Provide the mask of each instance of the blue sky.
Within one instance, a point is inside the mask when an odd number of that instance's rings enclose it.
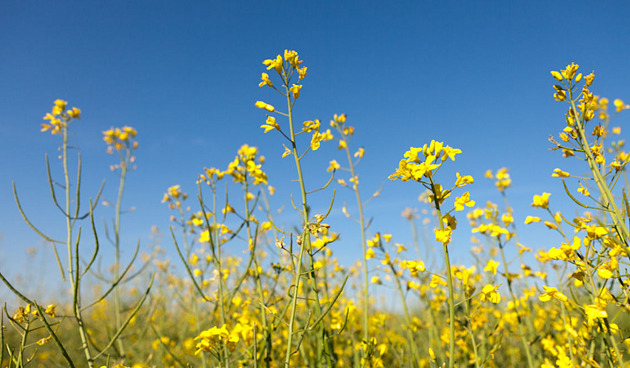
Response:
[[[416,199],[421,190],[416,184],[387,181],[405,150],[437,139],[464,151],[450,167],[478,180],[470,190],[477,203],[500,200],[491,182],[483,178],[484,171],[509,166],[514,184],[508,193],[519,222],[536,211],[529,207],[533,195],[548,191],[557,209],[568,208],[560,183],[549,176],[555,167],[578,167],[549,151],[548,137],[562,129],[565,106],[554,101],[550,70],[559,70],[574,60],[586,74],[595,68],[594,93],[630,101],[628,2],[604,2],[392,1],[322,1],[314,2],[240,1],[106,1],[5,1],[0,10],[0,43],[3,49],[0,61],[0,123],[4,138],[0,144],[0,266],[3,270],[30,264],[25,249],[44,247],[19,216],[13,198],[11,184],[15,180],[25,209],[35,223],[52,234],[63,234],[62,222],[50,199],[45,175],[44,154],[55,157],[60,138],[39,132],[41,119],[58,97],[83,110],[82,120],[72,125],[72,142],[80,148],[84,163],[84,200],[93,195],[102,179],[107,179],[104,198],[114,201],[118,178],[107,169],[115,159],[106,154],[101,132],[112,126],[132,125],[139,131],[138,169],[129,176],[124,206],[137,208],[125,216],[122,231],[126,244],[148,243],[152,224],[166,234],[170,213],[160,201],[165,189],[177,183],[194,195],[196,177],[204,167],[225,168],[243,143],[258,146],[268,160],[266,167],[271,184],[279,188],[272,205],[290,208],[289,193],[297,193],[293,161],[279,159],[283,151],[280,135],[262,134],[263,113],[253,106],[256,99],[281,104],[271,90],[258,87],[263,60],[289,49],[297,50],[309,70],[295,111],[300,121],[317,118],[327,123],[334,113],[345,113],[357,132],[353,144],[366,148],[366,154],[358,169],[365,198],[383,184],[382,196],[369,205],[366,212],[375,219],[371,231],[394,232],[396,241],[409,242],[409,228],[400,215],[406,206],[423,208]],[[351,212],[355,206],[349,192],[341,190],[330,221],[343,238],[333,249],[348,264],[358,255],[357,227],[344,220],[339,208],[346,201]],[[332,143],[306,159],[312,183],[323,182],[329,159],[343,159]],[[520,224],[522,241],[532,248],[551,247],[561,239],[539,228],[532,230]],[[469,234],[464,227],[453,252],[456,261],[469,262]],[[112,208],[99,208],[98,223],[114,218]],[[316,206],[323,207],[329,193],[314,198]],[[61,175],[59,163],[52,160],[54,175]],[[172,253],[172,246],[166,237],[163,246]],[[298,216],[287,212],[286,223]],[[617,124],[623,126],[628,117],[622,116]]]

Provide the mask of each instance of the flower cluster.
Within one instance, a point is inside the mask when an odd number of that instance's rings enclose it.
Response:
[[[238,333],[229,332],[225,325],[218,327],[215,326],[207,330],[201,332],[194,340],[197,341],[195,354],[199,354],[201,352],[207,352],[218,353],[225,345],[230,352],[234,351],[239,339]]]
[[[74,119],[80,119],[81,110],[76,107],[72,107],[71,109],[67,109],[67,102],[60,99],[55,100],[55,101],[51,112],[46,114],[43,119],[49,122],[41,124],[41,132],[49,131],[53,134],[59,134],[65,128],[66,128],[70,121]]]
[[[188,198],[188,194],[182,192],[180,185],[175,185],[168,188],[167,192],[163,195],[162,203],[168,203],[170,209],[181,208],[182,201],[186,200]]]
[[[253,185],[267,184],[267,175],[261,168],[265,160],[264,156],[258,156],[258,148],[245,144],[238,150],[238,154],[232,162],[230,162],[226,171],[222,173],[223,175],[227,174],[233,177],[234,182],[241,183],[245,182],[249,177],[253,178]]]
[[[282,82],[283,90],[278,89],[273,83],[267,73],[262,73],[259,87],[267,86],[273,89],[288,99],[290,108],[291,109],[296,100],[300,97],[300,93],[303,86],[299,84],[292,83],[292,78],[297,74],[298,80],[302,81],[306,75],[307,67],[299,65],[304,61],[299,60],[298,52],[290,50],[285,50],[284,55],[279,55],[274,59],[268,59],[262,62],[267,66],[267,70],[275,70]],[[330,130],[320,131],[320,123],[318,119],[305,121],[303,124],[302,132],[307,133],[311,133],[311,138],[310,149],[317,150],[320,146],[320,142],[332,140],[333,136]],[[279,123],[273,115],[267,115],[265,123],[260,126],[266,133],[272,130],[277,130],[288,139],[293,140],[284,133]],[[256,101],[255,106],[270,113],[278,113],[282,115],[288,114],[277,112],[274,106],[262,101]],[[285,151],[282,157],[286,157],[292,153],[285,145]],[[293,138],[294,133],[292,125],[290,134]]]
[[[462,151],[445,145],[441,142],[432,141],[427,147],[426,143],[423,147],[411,147],[404,155],[405,158],[400,160],[398,169],[394,173],[389,176],[389,180],[395,180],[399,178],[404,182],[412,179],[418,182],[423,182],[423,178],[430,178],[437,169],[448,159],[455,160],[455,155]]]
[[[137,130],[129,126],[125,126],[122,128],[110,128],[109,130],[103,131],[103,139],[108,146],[107,151],[109,154],[113,154],[114,149],[119,152],[124,149],[134,149],[134,150],[138,148],[138,142],[134,140],[137,134]]]

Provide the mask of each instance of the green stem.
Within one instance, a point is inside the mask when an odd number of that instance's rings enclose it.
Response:
[[[291,320],[289,332],[289,338],[287,346],[287,353],[285,359],[285,367],[289,366],[291,347],[291,339],[293,332],[293,321],[294,323],[297,301],[297,295],[299,291],[299,280],[301,276],[302,263],[305,250],[309,250],[308,254],[311,262],[311,267],[314,265],[313,256],[311,252],[311,241],[309,231],[307,227],[309,216],[308,212],[307,197],[300,159],[297,150],[297,146],[295,136],[291,96],[288,78],[283,77],[285,88],[285,95],[287,100],[291,145],[299,180],[302,203],[302,216],[303,226],[302,241],[300,245],[300,255],[298,261],[298,268],[295,277],[296,280],[293,298]],[[331,356],[326,338],[324,323],[319,323],[319,330],[317,356],[321,356],[322,345],[327,366],[332,367]],[[314,296],[316,304],[316,316],[318,320],[321,316],[321,306],[317,289],[317,283],[314,272],[311,272],[311,286]]]
[[[403,307],[404,312],[405,316],[405,320],[407,325],[407,333],[409,341],[409,345],[412,351],[414,361],[413,362],[412,367],[420,367],[420,357],[417,348],[412,328],[412,321],[409,314],[408,308],[405,297],[400,280],[398,274],[391,263],[390,268],[396,280],[396,284]]]
[[[449,328],[450,332],[449,349],[449,368],[453,368],[455,359],[454,352],[455,354],[455,329],[454,322],[455,324],[454,307],[454,291],[448,246],[443,244],[443,248],[445,261],[449,294],[448,298],[449,312]],[[440,208],[440,203],[441,199],[431,176],[429,176],[430,184],[434,198],[434,202],[437,213],[440,230],[444,230],[444,225]]]
[[[73,294],[73,308],[75,319],[77,323],[82,344],[81,348],[84,352],[89,368],[93,368],[94,364],[88,343],[87,333],[84,326],[81,314],[80,305],[80,290],[79,285],[80,279],[78,269],[78,258],[75,264],[72,254],[72,241],[73,219],[71,215],[70,184],[68,165],[68,120],[62,130],[63,134],[63,144],[62,148],[63,156],[63,165],[65,184],[66,209],[65,212],[66,219],[67,241],[66,243],[68,256],[68,265],[69,277]],[[76,280],[74,279],[75,267],[77,268],[76,274],[77,274]]]
[[[514,305],[518,323],[518,327],[521,341],[525,350],[529,368],[533,368],[534,364],[531,352],[529,343],[527,342],[526,333],[522,320],[521,316],[517,308],[518,303],[512,288],[512,281],[508,269],[506,259],[503,248],[503,245],[500,238],[497,239],[501,255],[504,268],[504,274],[508,284],[508,288]]]
[[[127,149],[126,158],[121,161],[121,173],[118,193],[115,211],[115,216],[114,233],[115,239],[114,243],[115,249],[114,280],[119,280],[120,254],[120,237],[121,215],[121,208],[126,176],[128,167],[127,163],[130,153]],[[119,329],[122,323],[121,318],[120,288],[118,285],[114,290],[115,325],[115,330]],[[125,358],[125,349],[122,339],[118,339],[117,344],[121,357]]]
[[[365,225],[365,221],[363,209],[363,204],[358,186],[358,181],[354,181],[353,186],[353,190],[355,194],[359,212],[359,218],[361,234],[361,242],[363,254],[364,270],[364,290],[363,313],[363,326],[364,332],[363,337],[366,344],[370,342],[369,333],[369,289],[368,264]],[[351,154],[347,144],[347,138],[343,132],[343,131],[340,127],[339,131],[342,135],[344,141],[346,142],[345,149],[349,165],[350,172],[353,179],[356,179],[355,169]]]

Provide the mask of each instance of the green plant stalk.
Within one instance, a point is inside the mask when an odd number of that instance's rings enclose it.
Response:
[[[626,366],[622,355],[619,349],[615,338],[611,332],[609,324],[607,319],[604,319],[604,323],[606,324],[606,332],[602,338],[602,342],[608,347],[612,347],[614,350],[618,358],[621,362],[621,366]],[[585,262],[586,273],[586,277],[591,290],[590,294],[592,303],[596,305],[596,296],[599,295],[599,291],[595,284],[593,279],[591,275],[593,274],[589,265],[589,262]],[[587,252],[584,259],[589,259],[589,254],[591,251],[596,252],[593,246],[587,248]],[[612,361],[614,360],[610,353],[609,349],[605,349],[607,353],[608,358]]]
[[[359,212],[359,218],[361,234],[361,242],[363,254],[364,285],[363,286],[364,297],[363,310],[363,327],[364,331],[363,338],[366,344],[370,341],[369,334],[369,279],[368,270],[367,247],[366,242],[365,219],[363,209],[363,204],[358,186],[358,182],[356,180],[353,184],[353,190],[355,194]],[[341,129],[338,129],[342,135],[344,141],[346,141],[345,149],[351,175],[352,178],[356,178],[354,163],[349,149],[347,144],[347,140],[345,135]]]
[[[291,313],[289,323],[289,328],[287,340],[287,345],[284,366],[289,368],[290,364],[290,359],[292,352],[292,344],[293,332],[295,329],[295,319],[297,304],[298,290],[301,276],[302,268],[302,260],[304,253],[305,248],[304,248],[303,243],[300,247],[300,251],[298,260],[297,265],[297,269],[294,275],[295,282],[294,283],[295,285],[292,297],[291,306]]]
[[[214,237],[215,241],[213,243],[215,247],[215,264],[218,270],[219,278],[219,304],[221,320],[221,324],[225,325],[226,321],[225,308],[225,300],[223,280],[223,275],[221,253],[221,243],[219,238],[217,216],[217,200],[215,187],[213,187],[213,211]],[[226,368],[229,368],[229,351],[225,343],[222,350],[222,355],[225,359],[225,364]]]
[[[297,303],[297,296],[299,289],[299,280],[301,276],[302,260],[304,255],[305,249],[311,249],[311,243],[310,234],[307,227],[308,221],[308,214],[307,197],[300,159],[298,155],[294,129],[293,115],[291,97],[288,80],[283,77],[286,92],[285,95],[287,99],[288,113],[292,151],[294,158],[298,175],[302,200],[302,207],[303,223],[304,227],[300,247],[300,255],[298,261],[298,267],[296,275],[295,289],[290,320],[289,336],[287,346],[287,353],[285,359],[285,366],[288,367],[291,353],[291,341]],[[328,344],[325,340],[325,329],[322,322],[319,327],[318,346],[322,343],[325,353],[325,357],[328,367],[332,366]],[[313,274],[312,281],[312,288],[315,294],[317,318],[321,317],[321,307],[315,278]],[[311,267],[313,264],[312,252],[308,252],[311,262]],[[318,348],[317,356],[321,357],[321,349]]]
[[[583,123],[581,123],[570,83],[569,85],[569,92],[571,108],[576,119],[575,123],[582,147],[590,169],[593,174],[594,178],[604,202],[604,207],[611,206],[611,211],[608,211],[617,231],[622,238],[622,246],[626,252],[630,254],[630,247],[628,247],[628,242],[630,238],[630,233],[616,205],[614,197],[600,171],[588,144],[585,131],[586,120],[582,117]],[[619,360],[624,365],[623,355],[621,355],[615,339],[608,328],[607,343],[612,345]],[[613,360],[607,348],[607,354],[611,360]]]
[[[529,345],[527,341],[526,334],[522,320],[518,310],[516,310],[517,300],[512,287],[512,281],[510,278],[506,260],[501,239],[497,236],[497,240],[499,247],[500,251],[504,268],[504,274],[508,284],[508,289],[515,307],[515,311],[517,316],[518,326],[521,341],[525,350],[529,368],[534,368],[534,364],[532,356]]]
[[[420,367],[420,357],[417,348],[414,336],[412,329],[412,321],[409,314],[408,308],[405,297],[399,277],[395,269],[391,263],[390,268],[395,279],[398,292],[402,303],[405,316],[405,321],[407,325],[407,333],[409,341],[409,345],[411,348],[413,356],[413,362],[412,367]]]
[[[271,340],[271,336],[267,321],[264,295],[260,278],[258,262],[254,253],[254,275],[255,278],[257,291],[260,299],[261,306],[260,308],[263,326],[262,326],[265,333],[265,339],[266,345],[265,352],[266,358],[264,359],[266,368],[268,368],[271,360],[270,353],[272,343]],[[256,239],[252,236],[250,222],[251,216],[248,195],[249,188],[248,185],[248,177],[246,172],[245,176],[244,187],[245,197],[244,195],[245,209],[245,216],[247,232],[248,244],[251,244],[250,248],[250,252],[255,253],[255,249]],[[257,358],[255,355],[254,359],[257,365]]]
[[[82,344],[81,348],[84,352],[89,368],[93,368],[94,364],[88,343],[88,337],[84,325],[78,300],[80,296],[80,288],[77,287],[80,280],[78,269],[78,259],[75,265],[72,254],[72,243],[73,219],[71,215],[70,190],[70,185],[68,165],[68,156],[67,152],[68,146],[68,127],[66,123],[62,130],[63,138],[62,153],[63,151],[63,165],[65,184],[66,209],[65,212],[66,219],[67,241],[66,243],[68,256],[68,268],[71,287],[74,297],[73,308],[75,319],[77,323]],[[73,278],[74,270],[75,266],[77,269],[77,277],[76,282]]]
[[[119,280],[120,254],[120,237],[121,215],[121,207],[129,159],[130,153],[129,148],[126,151],[126,157],[121,162],[121,171],[119,187],[115,211],[115,220],[114,229],[115,241],[114,280]],[[121,308],[119,286],[114,289],[115,326],[115,330],[119,329],[121,325]],[[125,358],[125,348],[122,339],[118,339],[117,342],[118,349],[121,357]]]
[[[576,126],[580,141],[590,169],[594,176],[594,179],[604,200],[604,206],[611,206],[610,216],[618,231],[623,238],[622,246],[626,252],[630,254],[630,247],[628,247],[628,242],[630,238],[630,233],[617,207],[612,194],[606,183],[606,182],[597,166],[597,164],[588,144],[588,141],[586,137],[585,128],[586,120],[582,124],[580,121],[578,110],[575,103],[572,90],[569,84],[569,92],[571,108],[576,119],[575,126]]]
[[[476,341],[475,338],[471,323],[467,323],[467,329],[470,337],[474,355],[475,361],[475,366],[476,368],[480,368]],[[470,299],[469,299],[465,301],[466,310],[466,314],[469,320],[470,320]]]
[[[24,351],[26,346],[27,338],[28,335],[31,322],[27,320],[25,329],[22,334],[22,338],[20,344],[19,351],[17,359],[19,366],[20,367],[24,367]]]
[[[455,354],[455,329],[454,322],[455,324],[454,307],[454,293],[453,280],[450,263],[450,259],[448,250],[448,246],[443,244],[445,263],[449,293],[448,299],[449,311],[449,328],[450,332],[449,347],[449,368],[453,368],[455,359],[454,352]],[[440,199],[438,195],[433,178],[429,176],[431,190],[434,197],[434,202],[437,213],[440,230],[445,230],[440,207]]]
[[[571,361],[574,366],[579,366],[579,362],[576,361],[573,352],[573,344],[574,346],[573,340],[570,333],[566,330],[566,337],[568,342],[569,348],[568,350]],[[566,326],[568,322],[567,321],[566,309],[564,303],[561,303],[561,313],[563,322]],[[561,278],[559,274],[558,276],[558,271],[556,269],[557,276],[560,281]],[[566,263],[565,266],[566,268]]]

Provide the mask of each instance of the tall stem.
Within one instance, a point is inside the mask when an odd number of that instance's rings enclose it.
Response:
[[[119,269],[120,265],[120,237],[121,215],[121,208],[126,176],[128,167],[127,166],[128,158],[131,152],[127,151],[126,156],[121,162],[121,173],[118,193],[115,211],[115,217],[114,232],[115,240],[114,244],[115,248],[114,278],[115,282],[118,282],[120,271]],[[120,282],[114,290],[115,326],[117,330],[121,327],[121,319],[120,285]],[[123,342],[121,338],[116,341],[121,356],[125,357],[125,350]]]
[[[363,313],[363,326],[364,332],[363,337],[366,344],[369,342],[369,296],[368,288],[369,284],[368,271],[368,264],[366,238],[365,225],[365,221],[363,209],[363,203],[361,199],[358,183],[356,177],[354,165],[350,151],[346,143],[345,148],[352,178],[355,179],[353,183],[353,190],[355,193],[359,214],[359,218],[361,234],[361,242],[363,254],[364,270],[364,290]],[[342,129],[339,130],[343,137],[344,141],[347,141]]]
[[[292,311],[290,320],[289,337],[287,348],[287,353],[285,359],[285,366],[289,366],[291,347],[291,342],[297,302],[297,297],[299,290],[299,283],[301,276],[302,263],[305,250],[311,250],[311,243],[310,234],[307,227],[309,217],[307,201],[307,195],[301,165],[300,158],[297,151],[297,146],[295,137],[291,96],[288,79],[285,74],[283,78],[285,89],[285,95],[287,99],[288,113],[292,151],[295,162],[299,180],[302,203],[302,216],[303,226],[302,241],[300,245],[300,255],[297,261],[298,265],[297,272],[295,276],[295,286],[292,305]],[[321,348],[323,345],[324,355],[328,366],[332,368],[331,356],[326,338],[324,325],[322,320],[319,325],[319,330],[317,356],[321,357]],[[318,320],[321,316],[321,307],[317,287],[317,283],[314,272],[311,272],[311,285],[316,304],[316,316]],[[312,267],[314,263],[312,253],[308,252]]]
[[[450,332],[449,347],[449,368],[453,368],[455,359],[454,353],[455,351],[455,329],[454,324],[455,320],[454,315],[454,291],[452,274],[451,269],[448,245],[443,244],[445,263],[449,293],[448,299],[449,311],[449,328]],[[438,192],[435,184],[433,181],[432,177],[429,177],[431,189],[434,196],[434,202],[437,213],[440,230],[444,230],[444,225],[440,208],[440,203],[441,199]]]
[[[89,368],[93,368],[94,364],[89,347],[87,333],[84,326],[81,314],[80,301],[80,276],[78,258],[75,260],[72,253],[72,247],[73,241],[72,234],[73,226],[75,219],[72,215],[71,209],[70,190],[70,183],[68,165],[68,156],[67,152],[68,146],[68,129],[66,120],[66,126],[62,128],[63,136],[63,144],[62,148],[63,156],[63,164],[65,184],[66,207],[65,212],[66,219],[67,239],[68,267],[70,283],[73,294],[73,312],[77,323],[82,344],[81,348],[84,352]]]

